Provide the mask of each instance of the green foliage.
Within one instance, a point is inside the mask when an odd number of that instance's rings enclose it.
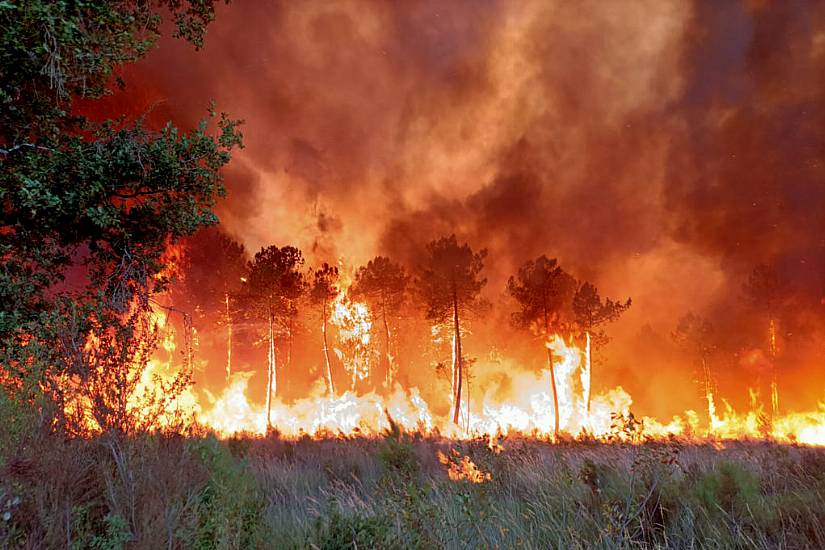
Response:
[[[754,503],[759,491],[758,478],[740,465],[730,462],[721,462],[714,471],[708,473],[699,479],[695,487],[695,493],[709,513],[713,514],[721,511],[727,513],[745,513]]]
[[[205,439],[191,441],[210,475],[206,485],[198,494],[179,536],[187,548],[235,548],[242,549],[259,547],[264,537],[263,519],[264,503],[256,482],[250,473],[246,461],[236,461],[227,447],[211,436]]]
[[[0,321],[0,362],[11,385],[45,386],[47,396],[59,401],[65,397],[50,386],[62,374],[77,375],[77,352],[93,328],[88,316],[106,317],[105,309],[121,314],[136,293],[164,288],[168,280],[161,275],[161,257],[169,241],[194,233],[199,228],[217,222],[212,206],[224,190],[220,169],[229,161],[231,151],[242,144],[237,122],[210,109],[211,129],[207,119],[186,132],[168,124],[160,130],[122,119],[97,123],[77,114],[75,99],[92,100],[110,93],[118,66],[140,59],[158,39],[163,13],[172,16],[176,35],[201,46],[206,25],[215,17],[213,0],[148,2],[143,0],[34,1],[1,3],[0,8],[0,159]],[[88,283],[62,285],[70,268],[84,269]]]
[[[105,530],[103,534],[93,536],[88,547],[96,550],[119,550],[125,547],[125,544],[130,540],[131,536],[126,522],[121,516],[109,514],[104,518]]]
[[[332,504],[324,515],[316,518],[310,540],[311,547],[321,550],[330,550],[368,548],[395,548],[399,547],[390,544],[390,531],[391,527],[390,518],[382,515],[368,516],[361,514],[343,515],[338,506]]]
[[[387,474],[406,480],[412,480],[418,473],[419,468],[418,461],[412,442],[412,438],[404,432],[402,427],[388,416],[390,427],[386,430],[381,444],[377,453],[378,460]]]

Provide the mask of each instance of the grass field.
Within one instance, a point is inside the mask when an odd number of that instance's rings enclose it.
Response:
[[[676,441],[635,445],[588,442],[552,443],[522,438],[505,438],[498,454],[483,440],[456,442],[395,432],[380,438],[283,440],[277,436],[220,441],[208,436],[145,436],[123,440],[58,440],[50,436],[32,436],[3,460],[0,535],[4,547],[67,548],[694,548],[825,548],[825,450],[756,442],[689,444]],[[477,466],[480,483],[449,478],[450,463],[456,470],[466,457]],[[447,466],[438,459],[439,451],[451,461]]]

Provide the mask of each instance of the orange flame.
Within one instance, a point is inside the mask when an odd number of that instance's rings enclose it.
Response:
[[[454,449],[451,449],[451,455],[449,457],[440,451],[437,451],[437,456],[440,463],[446,466],[449,478],[454,481],[469,481],[476,484],[484,483],[491,480],[492,476],[490,473],[481,471],[471,460],[468,456],[463,456]]]

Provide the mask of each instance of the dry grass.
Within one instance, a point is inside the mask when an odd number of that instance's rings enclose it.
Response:
[[[454,442],[395,433],[383,438],[299,440],[240,438],[222,442],[206,436],[146,435],[127,439],[67,440],[43,433],[29,435],[2,463],[0,540],[4,547],[93,548],[659,548],[825,548],[825,451],[757,442],[728,444],[724,449],[676,442],[639,445],[568,443],[559,444],[516,438],[505,440],[502,454],[489,451],[486,440]],[[468,457],[493,479],[479,484],[450,480],[436,453],[452,449]]]

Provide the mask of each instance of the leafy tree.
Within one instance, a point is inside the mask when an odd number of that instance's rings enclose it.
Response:
[[[767,318],[768,324],[768,347],[772,365],[771,396],[771,410],[774,417],[778,412],[779,404],[777,362],[777,327],[779,311],[787,287],[774,267],[768,264],[761,264],[754,267],[745,286],[745,290],[753,306]]]
[[[324,263],[314,274],[314,279],[310,295],[313,302],[321,307],[323,346],[326,374],[327,389],[330,396],[334,396],[335,394],[329,351],[328,336],[328,325],[331,314],[331,305],[337,296],[339,292],[338,288],[339,272],[337,267]]]
[[[391,388],[394,382],[395,359],[391,349],[391,331],[390,326],[393,318],[397,318],[406,298],[406,290],[409,282],[409,278],[404,267],[383,256],[377,256],[356,272],[354,283],[349,290],[350,294],[357,299],[364,299],[371,310],[381,316],[384,332],[384,352],[382,356],[382,366],[386,374],[385,383],[386,387]]]
[[[241,281],[246,274],[247,255],[243,245],[216,228],[209,228],[198,233],[187,242],[184,272],[179,290],[180,297],[175,296],[175,303],[184,304],[193,313],[194,317],[203,323],[226,328],[226,377],[231,375],[233,335],[233,318],[237,313],[234,298],[240,289]]]
[[[168,243],[217,221],[211,207],[223,191],[220,169],[229,161],[231,149],[241,144],[236,122],[221,114],[216,135],[210,134],[206,120],[189,132],[181,132],[170,124],[157,132],[124,120],[95,123],[77,114],[75,100],[91,101],[111,92],[117,66],[140,59],[155,43],[161,27],[161,13],[173,16],[176,35],[200,47],[206,26],[214,17],[213,1],[105,1],[63,2],[32,0],[24,2],[0,2],[0,200],[3,204],[0,225],[0,364],[12,378],[35,377],[35,386],[47,392],[74,361],[59,340],[66,331],[76,336],[72,350],[93,331],[91,318],[75,315],[81,309],[109,308],[113,314],[97,317],[119,321],[148,282],[157,291],[166,285],[161,257]],[[65,280],[69,267],[86,267],[88,284]]]
[[[467,314],[477,310],[481,304],[480,293],[487,281],[481,274],[487,252],[485,248],[477,253],[466,244],[459,245],[454,234],[431,242],[426,247],[426,258],[419,277],[416,282],[419,295],[425,307],[425,315],[428,320],[441,324],[451,323],[453,336],[453,375],[452,394],[454,410],[453,415],[453,422],[457,424],[459,419],[464,373],[464,362],[461,339],[461,319]]]
[[[562,310],[571,297],[576,285],[575,280],[559,266],[556,259],[549,259],[543,255],[533,260],[527,262],[519,268],[517,275],[509,278],[507,287],[508,293],[520,304],[520,310],[513,314],[514,325],[523,328],[531,328],[541,335],[545,343],[560,326]],[[559,405],[552,351],[546,344],[548,364],[550,374],[554,406],[554,434],[557,439],[559,435]]]
[[[602,300],[596,287],[587,281],[579,286],[573,298],[572,307],[576,324],[585,335],[586,341],[587,380],[586,385],[586,405],[588,416],[590,412],[592,368],[592,347],[599,347],[605,345],[609,340],[604,331],[599,328],[604,324],[615,321],[630,307],[632,302],[629,297],[624,303],[606,298]]]
[[[287,319],[295,314],[297,300],[304,294],[306,285],[302,271],[304,261],[301,251],[294,247],[288,246],[282,247],[270,246],[261,249],[249,264],[245,284],[240,298],[249,305],[249,311],[257,318],[267,322],[268,359],[266,404],[267,416],[267,426],[271,426],[271,397],[277,394],[277,364],[275,344],[275,325],[280,320]]]
[[[691,312],[680,319],[672,335],[673,340],[681,347],[693,356],[700,368],[700,373],[702,388],[707,403],[709,424],[712,428],[715,418],[715,405],[713,397],[713,378],[710,365],[710,357],[714,349],[713,337],[714,329],[710,322]]]

